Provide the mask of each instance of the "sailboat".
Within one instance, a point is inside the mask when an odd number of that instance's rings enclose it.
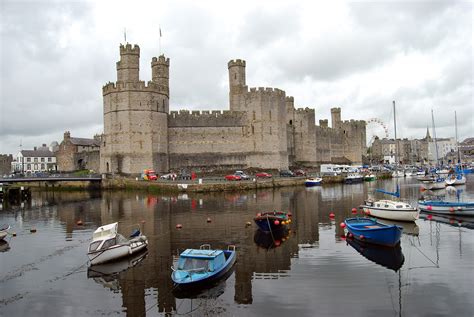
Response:
[[[395,152],[395,162],[396,166],[394,172],[393,170],[392,177],[395,178],[404,177],[404,172],[403,170],[399,170],[399,162],[398,158],[399,146],[398,148],[399,143],[397,139],[396,117],[395,108],[395,101],[393,101],[394,122],[394,126],[395,144],[396,145]]]
[[[463,174],[462,170],[457,169],[457,171],[458,172],[449,174],[445,181],[447,185],[462,185],[466,183],[466,178]],[[456,138],[457,156],[458,159],[457,163],[461,165],[460,153],[459,148],[458,138],[457,127],[457,119],[456,110],[455,113],[455,134]]]

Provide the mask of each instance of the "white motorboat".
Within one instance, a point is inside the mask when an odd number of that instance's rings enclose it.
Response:
[[[421,181],[423,185],[423,187],[427,189],[428,190],[438,189],[442,189],[446,187],[446,183],[444,178],[440,177],[437,177],[439,178],[428,180],[429,179],[423,180]]]
[[[398,221],[413,221],[417,220],[419,216],[419,212],[417,208],[411,206],[409,203],[401,201],[395,200],[379,200],[375,201],[370,199],[364,201],[364,204],[360,206],[364,211],[368,215],[380,218]],[[380,189],[376,189],[375,191],[394,196],[400,198],[400,192],[397,184],[397,192],[390,192]]]
[[[146,248],[148,244],[146,236],[142,235],[138,229],[133,232],[129,240],[117,232],[118,226],[118,222],[106,225],[105,225],[98,228],[93,234],[93,239],[89,246],[88,255],[91,266],[92,265],[100,264],[119,259],[138,252]]]
[[[466,177],[462,174],[450,174],[445,180],[446,184],[449,186],[458,185],[462,185],[466,184]]]
[[[350,184],[359,183],[363,182],[364,178],[364,176],[358,173],[348,173],[346,177],[345,176],[344,181],[346,184]]]
[[[8,231],[10,228],[10,226],[5,224],[1,225],[0,226],[0,240],[2,240],[8,235]]]
[[[374,217],[393,220],[398,221],[414,221],[418,219],[419,215],[418,209],[413,207],[409,204],[405,202],[389,200],[381,200],[375,201],[371,200],[367,200],[361,206],[367,214]]]
[[[393,170],[392,177],[393,178],[400,178],[405,176],[404,171],[402,170],[395,170],[394,172]]]

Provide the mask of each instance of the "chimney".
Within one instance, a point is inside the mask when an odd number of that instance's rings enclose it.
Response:
[[[34,151],[38,150],[37,149],[36,145],[34,148]]]

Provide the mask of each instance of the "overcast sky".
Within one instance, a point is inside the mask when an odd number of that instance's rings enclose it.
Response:
[[[467,1],[318,1],[249,1],[102,1],[1,0],[0,5],[0,153],[16,153],[22,143],[23,149],[62,140],[64,131],[69,130],[72,136],[90,138],[103,131],[103,109],[101,89],[106,82],[116,80],[115,62],[119,60],[119,44],[124,42],[124,27],[128,43],[137,44],[141,47],[140,77],[147,82],[151,78],[150,62],[152,57],[159,55],[159,26],[162,32],[161,51],[171,59],[170,74],[170,109],[215,110],[228,109],[228,85],[227,62],[231,59],[241,58],[247,60],[247,82],[250,87],[276,87],[295,97],[296,107],[310,107],[316,109],[316,119],[330,119],[330,107],[341,106],[343,119],[363,119],[378,118],[386,124],[390,137],[394,137],[392,100],[396,101],[398,137],[422,138],[431,124],[431,109],[434,110],[437,137],[455,137],[454,111],[457,111],[459,140],[474,136],[473,71],[473,4]],[[383,135],[383,129],[371,124],[367,132]]]

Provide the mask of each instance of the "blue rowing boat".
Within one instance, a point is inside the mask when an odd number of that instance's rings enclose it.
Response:
[[[364,242],[388,246],[394,246],[399,243],[403,228],[399,226],[395,225],[386,225],[382,223],[378,222],[375,219],[358,217],[356,218],[349,218],[344,221],[346,227],[351,237]]]
[[[174,283],[181,287],[199,287],[209,285],[224,276],[232,267],[236,259],[236,255],[235,246],[229,246],[227,250],[211,250],[209,244],[205,244],[200,247],[200,249],[187,249],[179,255],[177,270],[172,267],[173,271],[171,276]]]

